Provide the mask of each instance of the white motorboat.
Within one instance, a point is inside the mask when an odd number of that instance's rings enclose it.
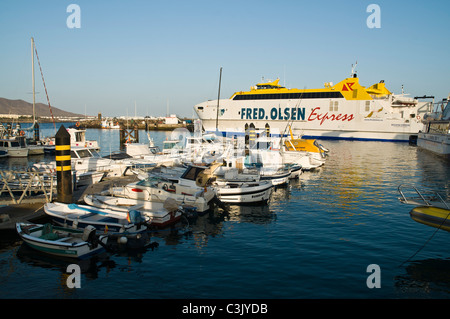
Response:
[[[99,155],[95,149],[82,147],[71,147],[71,158],[72,170],[76,171],[77,174],[81,174],[89,172],[101,172],[105,173],[105,177],[116,177],[125,175],[133,163],[125,161],[104,158]],[[33,166],[40,170],[45,169],[52,171],[56,169],[56,161],[50,161],[52,162],[35,163]]]
[[[151,163],[157,165],[171,166],[176,165],[180,163],[180,156],[178,153],[172,154],[171,153],[163,154],[157,146],[149,146],[148,144],[138,143],[126,143],[126,153],[132,157],[129,161],[137,164],[142,163],[148,164]]]
[[[56,223],[65,227],[84,228],[90,225],[96,228],[97,231],[115,233],[132,233],[145,231],[149,222],[149,218],[141,215],[140,212],[136,211],[125,212],[108,209],[102,209],[86,205],[68,204],[56,202],[51,203],[46,203],[44,206],[45,213]]]
[[[436,109],[439,111],[425,115],[423,121],[425,125],[425,129],[419,132],[417,140],[417,146],[422,149],[426,150],[443,157],[450,159],[450,94],[449,97],[438,103]]]
[[[79,122],[77,122],[75,126],[70,126],[67,130],[70,135],[70,139],[71,147],[82,147],[94,149],[98,151],[100,149],[97,141],[95,140],[87,140],[86,137],[86,129],[85,129],[81,127]]]
[[[92,206],[104,209],[126,212],[134,210],[140,211],[141,214],[149,218],[149,222],[152,226],[161,227],[165,227],[175,223],[181,219],[183,211],[182,210],[183,208],[176,203],[170,202],[175,200],[170,198],[163,203],[161,202],[141,200],[121,197],[113,196],[106,196],[94,194],[89,195],[85,195],[83,199],[86,204]]]
[[[216,197],[215,191],[210,187],[191,187],[179,184],[174,181],[159,177],[153,176],[154,177],[149,177],[122,187],[113,187],[110,189],[103,192],[102,195],[109,195],[134,199],[149,201],[165,202],[168,198],[172,198],[180,205],[186,205],[196,207],[198,213],[203,213],[209,210],[211,204],[213,204]]]
[[[22,147],[17,139],[0,139],[0,150],[3,150],[8,152],[9,157],[27,157],[30,150],[26,147]]]
[[[216,190],[219,199],[223,202],[231,204],[243,205],[246,204],[265,204],[269,201],[273,187],[272,183],[269,181],[249,182],[241,181],[224,181],[218,180],[213,182],[213,186]]]
[[[272,189],[272,185],[271,181],[262,181],[258,180],[258,175],[243,174],[239,174],[235,168],[233,171],[235,173],[232,178],[227,168],[220,170],[216,173],[217,169],[223,166],[219,163],[214,163],[209,166],[200,166],[190,165],[182,175],[178,179],[178,184],[185,185],[205,187],[211,185],[215,190],[218,197],[222,202],[236,204],[265,203],[269,200]]]

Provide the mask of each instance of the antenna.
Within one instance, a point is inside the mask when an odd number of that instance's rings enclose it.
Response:
[[[356,67],[357,63],[357,60],[354,66],[352,63],[351,77],[354,77]]]
[[[219,108],[220,92],[221,84],[222,70],[222,66],[220,69],[219,83],[218,94],[217,104],[216,121],[216,133],[218,130],[218,124]]]

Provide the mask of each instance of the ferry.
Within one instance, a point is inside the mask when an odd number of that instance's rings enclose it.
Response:
[[[335,85],[331,82],[325,83],[324,88],[316,89],[291,89],[281,86],[278,79],[274,81],[259,83],[248,91],[235,92],[229,99],[211,100],[195,105],[194,109],[202,123],[205,133],[219,132],[227,136],[244,133],[252,129],[257,132],[268,132],[275,135],[287,135],[286,127],[291,126],[295,135],[310,139],[340,139],[363,140],[398,141],[413,141],[417,139],[418,132],[424,128],[421,118],[430,110],[430,102],[421,102],[416,98],[407,97],[403,93],[399,95],[394,94],[386,88],[384,80],[369,87],[362,86],[353,68],[350,76]]]

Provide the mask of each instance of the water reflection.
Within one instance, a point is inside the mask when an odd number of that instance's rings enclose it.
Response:
[[[276,220],[276,214],[273,210],[270,205],[256,206],[231,206],[228,212],[227,217],[227,221],[236,222],[246,223],[263,224],[268,224]]]
[[[449,160],[431,153],[424,150],[418,149],[417,154],[417,159],[418,165],[422,174],[420,183],[424,188],[428,188],[430,191],[437,192],[445,199],[450,199],[450,162]]]
[[[407,274],[395,276],[395,287],[399,293],[407,295],[409,294],[414,295],[421,294],[425,297],[434,298],[438,298],[443,296],[447,299],[450,292],[450,272],[448,271],[450,268],[450,259],[426,259],[424,260],[414,261],[405,268]]]

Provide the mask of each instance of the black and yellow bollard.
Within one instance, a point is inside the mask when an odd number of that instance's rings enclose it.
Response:
[[[68,203],[72,203],[72,194],[73,192],[72,187],[71,160],[70,135],[63,124],[55,135],[55,147],[57,179],[57,200],[60,202],[70,204]]]

